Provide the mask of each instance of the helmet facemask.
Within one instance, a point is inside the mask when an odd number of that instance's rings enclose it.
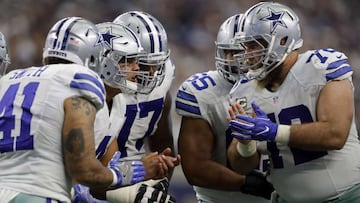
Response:
[[[235,56],[238,63],[249,69],[249,71],[246,75],[248,79],[252,79],[263,80],[269,73],[282,64],[290,52],[299,48],[302,46],[303,42],[301,35],[298,17],[291,9],[284,5],[272,2],[262,2],[248,9],[239,25],[241,29],[239,33],[237,33],[236,43],[246,47],[246,52],[242,55]]]
[[[243,14],[235,14],[224,21],[221,25],[219,29],[215,43],[215,65],[218,72],[228,81],[233,84],[240,79],[240,73],[238,65],[233,57],[234,54],[238,54],[243,52],[244,50],[242,46],[234,43],[234,37],[238,30],[238,23],[242,18]]]
[[[145,94],[149,94],[156,86],[160,86],[164,79],[165,75],[165,64],[169,57],[170,53],[170,51],[166,52],[154,53],[149,53],[145,54],[145,56],[139,58],[139,62],[140,70],[149,72],[148,76],[144,75],[141,76],[143,93]]]
[[[241,70],[240,70],[236,61],[232,56],[238,54],[243,53],[244,49],[240,46],[239,46],[232,44],[226,44],[216,43],[215,62],[216,68],[217,70],[225,79],[234,84],[240,78],[241,74]]]
[[[139,58],[142,54],[127,54],[120,51],[114,51],[107,50],[104,55],[102,59],[102,65],[101,76],[104,82],[111,87],[121,89],[122,92],[128,94],[141,93],[141,81],[142,75],[149,75],[149,72],[147,71],[132,70],[130,66],[131,66],[134,62],[137,66]]]
[[[139,39],[144,50],[146,54],[145,56],[140,58],[139,61],[140,70],[149,71],[149,74],[143,74],[139,75],[140,86],[139,87],[139,93],[145,94],[149,94],[155,87],[161,85],[165,77],[165,64],[168,59],[170,54],[170,50],[168,49],[167,34],[162,24],[153,16],[145,12],[141,11],[129,11],[118,16],[113,22],[124,25],[131,29],[134,33]]]

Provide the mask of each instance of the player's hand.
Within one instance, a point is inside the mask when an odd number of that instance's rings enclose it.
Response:
[[[274,191],[274,189],[271,183],[270,183],[266,180],[266,176],[258,172],[254,171],[253,171],[246,175],[245,181],[246,182],[242,185],[241,190],[243,193],[262,197],[266,199],[270,200],[272,192]]]
[[[114,190],[110,190],[106,192],[106,198],[109,202],[118,203],[125,203],[123,202],[130,203],[132,202],[137,203],[143,202],[152,203],[171,203],[175,202],[175,198],[167,193],[169,184],[167,178],[166,178],[156,180],[152,179],[135,184],[130,186],[124,187],[119,188]]]
[[[174,157],[172,156],[172,152],[171,148],[167,147],[167,148],[163,150],[160,154],[160,160],[164,167],[168,172],[168,170],[172,170],[181,163],[181,158],[179,154]]]
[[[77,184],[73,186],[71,190],[71,195],[72,203],[106,203],[106,201],[100,200],[97,199],[93,197],[90,193],[89,188],[85,186],[80,184]]]
[[[92,198],[93,198],[89,191],[89,188],[80,184],[75,184],[71,190],[71,195],[72,203],[82,203],[91,202]]]
[[[111,183],[111,188],[116,188],[120,187],[134,184],[144,180],[146,174],[145,169],[143,165],[143,162],[138,160],[136,161],[132,160],[126,161],[119,161],[121,153],[119,151],[115,153],[113,157],[110,161],[108,165],[108,168],[113,172],[114,176],[114,180],[112,184]]]
[[[150,185],[145,183],[141,185],[137,193],[134,203],[139,203],[143,202],[152,203],[174,203],[176,202],[175,198],[170,195],[167,193],[169,184],[167,179],[165,178],[161,180],[156,184],[150,187]]]
[[[257,117],[253,118],[243,115],[237,115],[235,120],[231,120],[229,124],[230,129],[233,131],[231,135],[236,138],[240,140],[248,140],[271,141],[275,141],[278,129],[278,124],[274,123],[267,117],[266,113],[261,110],[260,107],[255,104],[255,102],[252,102],[252,106]]]
[[[146,173],[146,175],[145,179],[157,179],[162,178],[166,175],[167,171],[167,168],[164,168],[163,164],[160,162],[162,162],[160,156],[158,152],[152,152],[142,157],[141,160],[143,162]]]

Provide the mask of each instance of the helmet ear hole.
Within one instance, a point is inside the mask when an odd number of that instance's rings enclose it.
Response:
[[[90,63],[94,63],[96,60],[94,56],[92,56],[94,55],[90,56]]]
[[[280,41],[280,45],[283,46],[285,45],[288,39],[287,35],[286,37],[282,38]]]

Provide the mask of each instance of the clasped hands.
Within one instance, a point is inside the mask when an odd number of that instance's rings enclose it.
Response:
[[[237,104],[233,104],[229,110],[230,116],[229,123],[229,127],[232,131],[231,135],[235,138],[242,140],[247,140],[270,141],[275,141],[276,136],[278,131],[278,127],[279,125],[275,123],[270,120],[265,112],[254,102],[251,103],[253,110],[253,117],[247,116],[241,106]]]
[[[125,186],[137,183],[144,180],[153,179],[160,179],[168,176],[168,172],[178,165],[179,165],[180,161],[180,155],[173,157],[171,155],[172,152],[170,148],[166,148],[165,150],[160,153],[157,152],[153,152],[141,158],[141,160],[130,160],[120,161],[120,152],[116,152],[113,157],[108,166],[114,173],[116,179],[112,186],[114,188]]]

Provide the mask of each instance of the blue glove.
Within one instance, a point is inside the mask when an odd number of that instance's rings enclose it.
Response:
[[[107,203],[107,201],[104,201],[96,199],[90,194],[89,189],[89,188],[85,186],[80,184],[77,184],[73,186],[72,203],[90,203],[88,202],[95,203]]]
[[[229,128],[233,131],[231,135],[236,138],[242,140],[247,140],[270,141],[274,141],[277,134],[278,128],[278,124],[272,122],[267,116],[265,112],[261,110],[259,106],[257,106],[255,102],[252,102],[252,106],[255,113],[257,117],[253,118],[249,117],[245,115],[237,115],[236,118],[240,120],[230,120]]]
[[[124,186],[130,185],[143,181],[146,174],[145,169],[143,165],[143,162],[138,160],[136,161],[132,160],[126,161],[119,161],[121,153],[119,151],[115,153],[113,157],[110,161],[108,165],[108,168],[113,172],[114,176],[114,180],[112,184],[111,183],[111,188],[118,188]]]

